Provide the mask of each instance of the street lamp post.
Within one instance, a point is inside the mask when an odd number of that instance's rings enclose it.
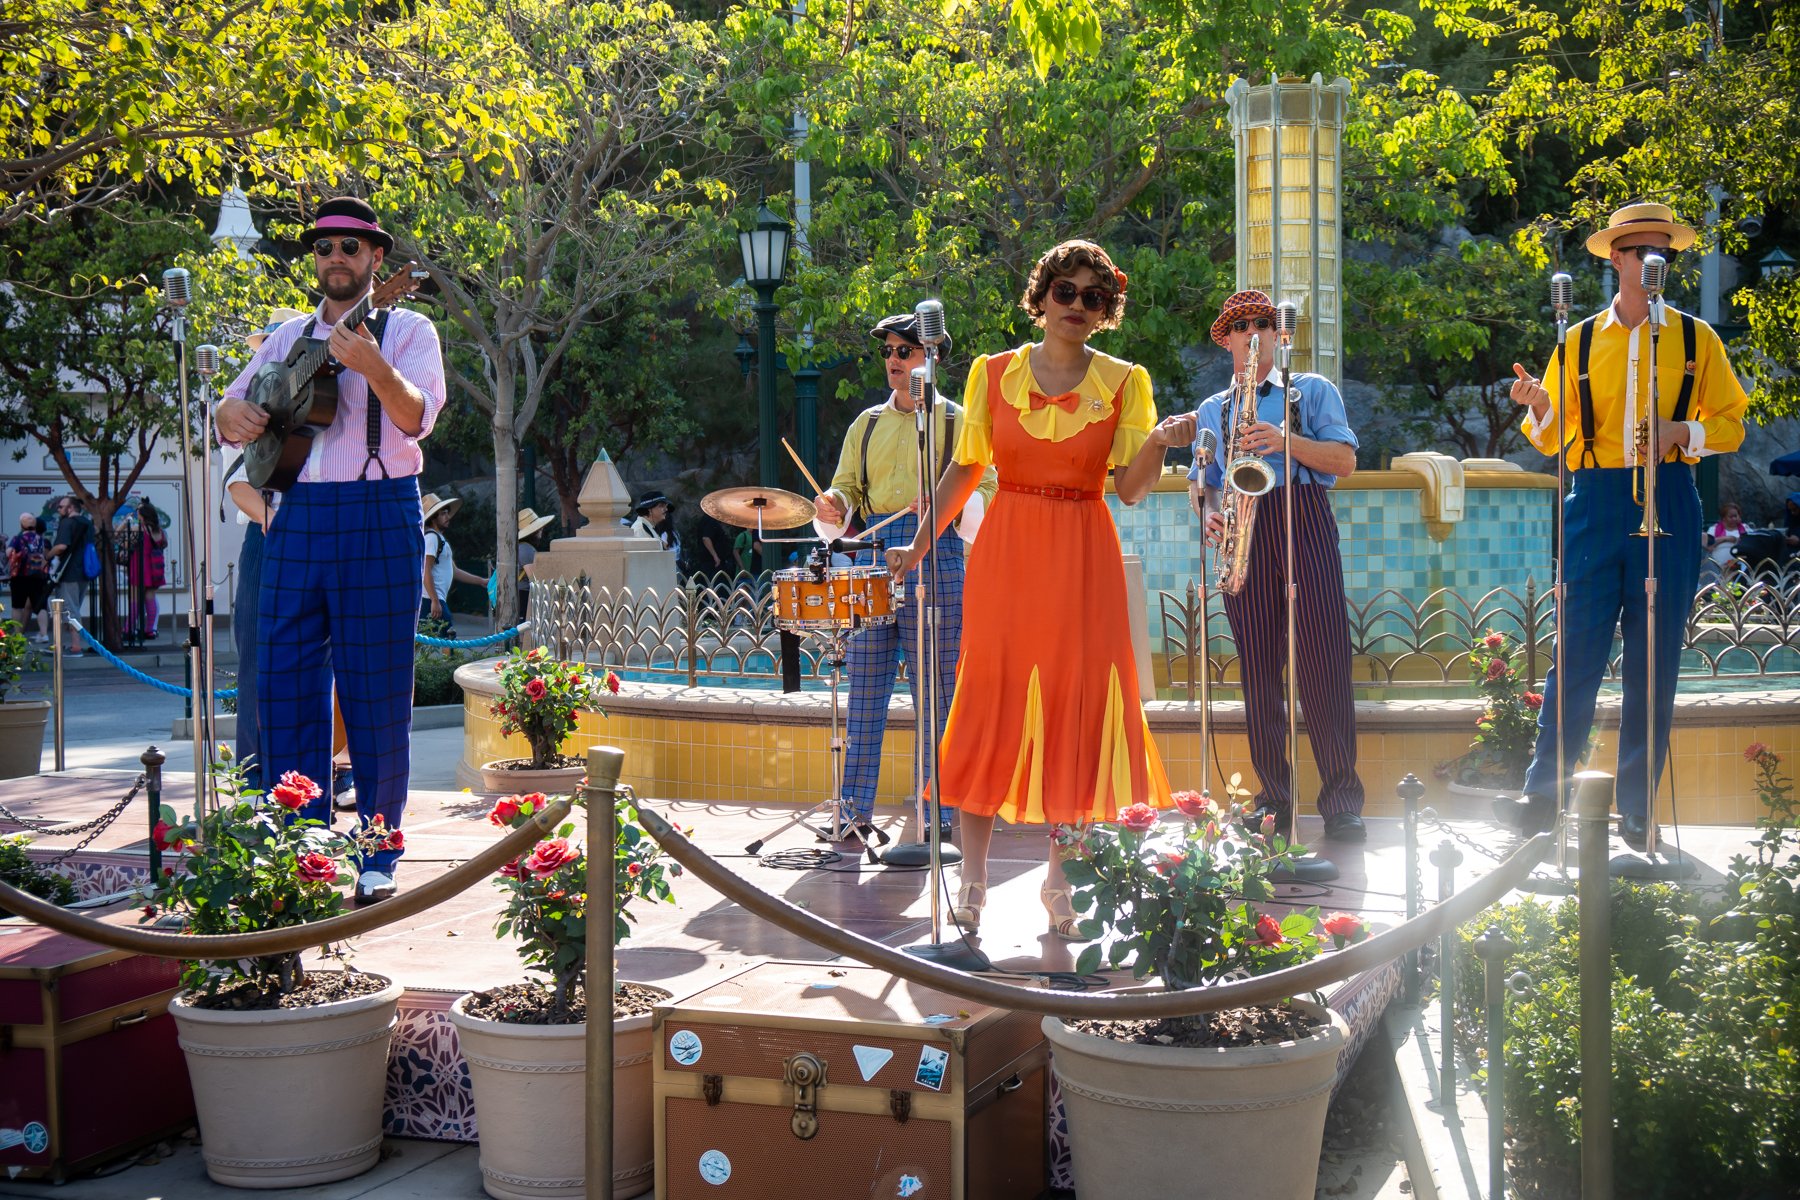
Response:
[[[776,379],[776,304],[773,296],[784,280],[792,239],[792,227],[769,209],[766,203],[760,204],[754,228],[739,234],[745,283],[755,291],[757,299],[754,309],[758,319],[758,381],[759,483],[766,488],[778,486]],[[779,565],[775,549],[764,542],[764,569],[774,570]]]

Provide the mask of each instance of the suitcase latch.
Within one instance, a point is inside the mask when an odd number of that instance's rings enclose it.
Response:
[[[720,1103],[722,1095],[722,1075],[714,1074],[705,1074],[703,1078],[702,1090],[705,1101],[708,1106],[715,1106]]]
[[[895,1120],[900,1124],[905,1124],[910,1118],[912,1105],[911,1098],[911,1092],[905,1089],[890,1089],[890,1109]]]
[[[801,1140],[809,1140],[818,1133],[817,1090],[826,1084],[826,1063],[811,1052],[802,1052],[784,1060],[784,1081],[795,1088],[794,1107],[790,1123],[794,1135]]]

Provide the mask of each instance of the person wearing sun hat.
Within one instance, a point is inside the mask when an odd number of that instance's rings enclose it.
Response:
[[[1231,429],[1240,423],[1235,377],[1246,365],[1251,337],[1258,339],[1253,423],[1239,438],[1237,452],[1258,455],[1272,468],[1277,485],[1260,499],[1249,551],[1248,579],[1239,594],[1222,597],[1241,661],[1251,759],[1258,783],[1258,813],[1286,815],[1293,804],[1293,766],[1288,757],[1284,672],[1287,668],[1286,486],[1282,426],[1289,403],[1276,368],[1275,304],[1265,292],[1245,289],[1227,298],[1210,330],[1212,340],[1232,354],[1234,385],[1203,400],[1196,413],[1196,428],[1216,437],[1217,455],[1202,471],[1197,447],[1189,485],[1203,497],[1207,540],[1216,545],[1222,533],[1223,463]],[[1328,841],[1361,842],[1367,837],[1361,814],[1366,791],[1358,773],[1350,642],[1338,527],[1329,495],[1337,480],[1355,472],[1357,441],[1338,388],[1323,375],[1298,371],[1291,377],[1298,423],[1292,435],[1296,620],[1306,642],[1297,664],[1296,691],[1320,780],[1317,805]]]
[[[448,596],[452,583],[459,581],[484,587],[486,580],[455,565],[453,549],[447,539],[447,529],[462,501],[454,497],[441,498],[428,492],[422,499],[425,552],[421,579],[422,593],[419,616],[420,622],[435,621],[438,637],[453,637],[455,631],[448,604]]]
[[[341,319],[371,292],[376,274],[395,243],[367,201],[342,195],[322,202],[298,240],[311,251],[320,304],[306,319],[290,319],[266,334],[243,372],[227,386],[215,414],[221,444],[238,450],[262,434],[271,417],[246,399],[251,381],[266,363],[284,361],[301,336],[323,340],[339,366],[337,419],[314,438],[296,485],[284,492],[266,531],[262,586],[257,600],[261,736],[265,784],[293,770],[321,783],[331,777],[333,680],[346,720],[359,820],[366,825],[379,815],[390,830],[401,827],[409,781],[414,652],[424,552],[418,477],[423,465],[422,440],[429,435],[446,401],[445,375],[438,335],[429,316],[402,308],[381,310],[353,329]],[[362,858],[354,895],[359,904],[392,897],[401,846],[391,844]],[[301,816],[330,823],[330,800],[323,795],[301,810]]]
[[[259,329],[247,335],[244,340],[253,352],[259,349],[266,338],[276,332],[289,321],[304,320],[308,314],[296,309],[283,306],[272,309],[267,323]]]
[[[1670,305],[1656,348],[1656,496],[1659,526],[1671,535],[1656,544],[1657,639],[1655,688],[1657,737],[1650,746],[1646,710],[1647,539],[1633,536],[1644,516],[1633,489],[1640,462],[1632,434],[1651,403],[1649,299],[1642,280],[1643,260],[1654,252],[1676,267],[1697,236],[1662,203],[1642,202],[1620,208],[1585,243],[1590,254],[1611,264],[1619,283],[1612,304],[1568,331],[1569,363],[1554,352],[1541,380],[1515,362],[1511,399],[1528,410],[1522,428],[1535,447],[1547,455],[1564,452],[1573,483],[1563,502],[1565,581],[1562,673],[1549,670],[1539,711],[1539,735],[1516,816],[1527,835],[1549,829],[1568,795],[1567,780],[1559,787],[1556,737],[1561,732],[1565,765],[1573,771],[1586,744],[1616,627],[1623,631],[1622,703],[1615,794],[1621,838],[1636,850],[1647,845],[1649,779],[1661,777],[1688,614],[1696,591],[1701,553],[1701,510],[1691,464],[1708,455],[1735,452],[1743,442],[1747,397],[1713,328]],[[1561,699],[1564,727],[1557,729],[1557,695],[1566,686]]]

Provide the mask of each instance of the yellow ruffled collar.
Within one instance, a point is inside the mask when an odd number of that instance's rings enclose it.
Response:
[[[1132,368],[1130,364],[1095,350],[1090,358],[1087,372],[1073,391],[1080,399],[1072,411],[1054,403],[1032,409],[1031,396],[1038,388],[1030,367],[1030,355],[1036,343],[1027,343],[1016,350],[1002,373],[1000,387],[1002,398],[1018,412],[1021,425],[1029,435],[1040,440],[1059,442],[1074,436],[1092,424],[1110,419],[1116,411],[1116,400]]]

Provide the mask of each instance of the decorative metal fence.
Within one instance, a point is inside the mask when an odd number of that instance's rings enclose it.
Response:
[[[600,663],[689,685],[738,682],[765,687],[780,677],[780,641],[767,574],[695,580],[666,596],[559,581],[533,583],[530,614],[534,639],[564,659]],[[1472,600],[1446,587],[1416,599],[1391,588],[1348,607],[1354,671],[1359,686],[1387,689],[1437,689],[1468,684],[1470,647],[1491,629],[1508,634],[1522,646],[1527,686],[1535,686],[1553,661],[1554,605],[1550,590],[1529,577],[1521,591],[1500,587]],[[1800,563],[1703,582],[1689,612],[1681,678],[1691,680],[1749,676],[1800,678]],[[1160,591],[1151,596],[1153,651],[1166,659],[1171,687],[1195,698],[1203,661],[1217,687],[1235,687],[1237,655],[1219,595],[1209,591],[1204,654],[1198,588],[1191,582],[1183,593]],[[799,643],[802,676],[821,679],[826,671],[820,642],[807,636]],[[1623,652],[1616,638],[1608,678],[1617,679]]]

